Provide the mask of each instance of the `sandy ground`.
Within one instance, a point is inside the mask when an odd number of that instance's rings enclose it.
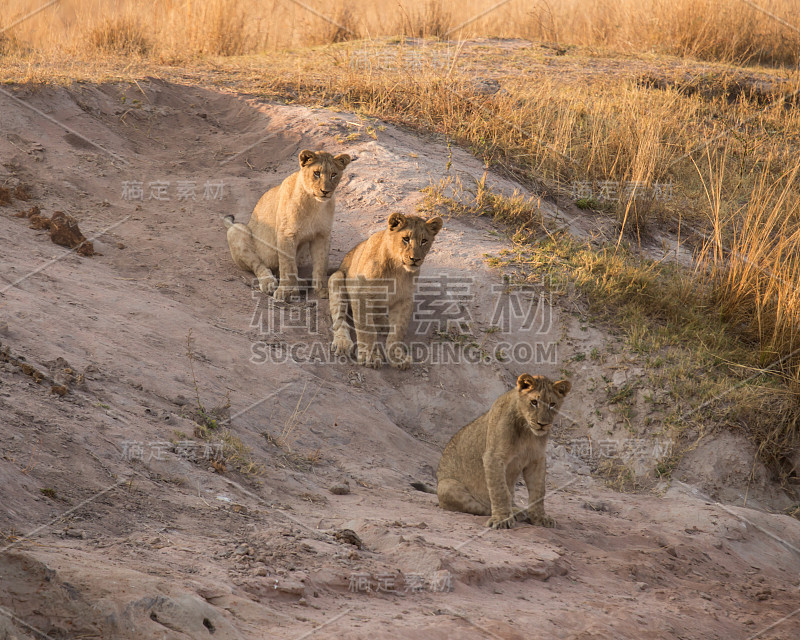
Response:
[[[369,370],[327,357],[330,325],[326,300],[279,306],[253,289],[251,277],[234,268],[219,217],[231,212],[244,222],[261,193],[292,171],[303,147],[354,155],[340,188],[331,264],[370,232],[380,229],[391,211],[414,212],[422,188],[450,173],[468,184],[483,174],[482,164],[458,149],[449,168],[446,145],[345,114],[262,103],[239,96],[152,80],[133,85],[74,86],[68,89],[8,87],[20,101],[0,96],[0,186],[30,185],[34,198],[1,207],[0,337],[6,356],[0,366],[0,640],[8,638],[726,638],[796,638],[800,632],[800,522],[764,509],[781,501],[763,472],[751,490],[750,509],[737,506],[753,452],[732,435],[676,471],[677,480],[640,495],[609,491],[566,438],[621,439],[624,428],[589,390],[589,379],[605,374],[617,384],[639,373],[615,338],[585,324],[568,299],[551,307],[539,291],[510,291],[482,259],[507,245],[501,234],[484,220],[448,219],[427,261],[412,336],[420,361],[409,371]],[[440,511],[433,496],[410,488],[414,479],[432,483],[441,448],[455,431],[485,410],[525,370],[557,378],[568,359],[595,347],[608,355],[572,366],[573,390],[549,455],[547,508],[559,524],[552,530],[524,525],[505,532],[483,529],[484,518]],[[60,209],[77,218],[99,255],[87,258],[68,253],[12,214],[35,205],[47,216]],[[199,400],[242,443],[251,450],[251,472],[213,468],[218,439],[199,440],[191,417]],[[652,467],[658,442],[642,430],[642,469]],[[491,175],[495,187],[510,192],[519,186]],[[346,480],[351,492],[333,495],[329,487]],[[63,397],[50,389],[63,383],[70,389]]]

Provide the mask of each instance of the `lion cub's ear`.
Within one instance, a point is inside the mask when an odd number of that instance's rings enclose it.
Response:
[[[438,216],[426,221],[426,225],[430,231],[435,235],[441,230],[443,226],[443,222],[442,218]]]
[[[334,157],[334,160],[343,170],[352,160],[351,156],[347,154],[340,154]]]
[[[307,149],[300,152],[299,157],[300,166],[303,167],[310,163],[316,158],[316,154],[312,151]]]
[[[567,380],[561,380],[554,383],[553,387],[562,397],[566,395],[571,389],[571,382]]]
[[[540,389],[544,380],[542,376],[533,376],[527,373],[519,376],[517,380],[517,389],[521,392],[533,389]]]
[[[397,231],[402,229],[406,226],[407,222],[407,218],[402,214],[397,212],[391,214],[388,220],[388,226],[389,230],[393,231]]]

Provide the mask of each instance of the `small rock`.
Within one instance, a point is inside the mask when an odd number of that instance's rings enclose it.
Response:
[[[249,551],[249,548],[245,545],[244,544],[237,546],[237,547],[234,552],[235,555],[248,555]]]
[[[274,586],[274,590],[291,595],[303,596],[305,592],[305,586],[299,582],[291,580],[281,582],[276,580]]]
[[[77,249],[78,254],[87,257],[95,254],[92,243],[86,239],[79,229],[77,220],[61,211],[55,211],[50,220],[50,236],[53,243],[73,249]]]
[[[643,582],[637,582],[636,585],[639,590],[642,591],[646,590],[648,587],[647,583]]]
[[[606,503],[598,501],[599,502],[584,502],[582,506],[586,509],[599,512],[608,512],[608,507]]]
[[[346,495],[350,494],[350,486],[348,481],[344,480],[343,482],[336,483],[329,488],[330,492],[335,495]]]
[[[263,577],[268,575],[268,571],[267,568],[262,566],[255,569],[253,573],[254,576],[259,576]]]
[[[74,529],[68,529],[64,532],[67,537],[78,539],[84,539],[84,533],[82,530]]]
[[[363,549],[363,544],[359,536],[351,529],[344,529],[335,531],[333,535],[335,539],[341,542],[355,546],[359,549]]]
[[[305,597],[301,597],[298,601],[298,604],[302,606],[308,606],[307,599],[306,601]]]

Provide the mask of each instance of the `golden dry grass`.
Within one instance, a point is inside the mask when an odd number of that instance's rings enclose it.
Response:
[[[402,0],[378,3],[367,0],[246,0],[165,0],[150,3],[133,0],[63,0],[15,29],[15,40],[22,45],[71,52],[93,46],[108,26],[119,23],[138,43],[144,34],[148,50],[159,56],[198,54],[232,55],[390,35],[429,37],[471,38],[476,36],[515,37],[565,44],[596,46],[630,52],[654,51],[713,60],[796,64],[800,49],[800,33],[782,23],[798,25],[798,6],[791,0],[759,0],[760,11],[742,0],[599,0],[589,3],[582,0],[554,0],[532,3],[525,0],[512,0],[488,12],[497,2],[485,0]],[[3,23],[10,24],[33,9],[27,0],[6,1]],[[109,42],[101,36],[99,41],[104,48]]]

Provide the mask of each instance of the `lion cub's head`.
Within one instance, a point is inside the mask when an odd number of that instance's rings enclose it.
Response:
[[[443,221],[439,216],[426,221],[418,216],[406,216],[400,213],[392,213],[388,220],[388,239],[392,257],[398,261],[407,272],[417,274],[437,234],[443,226]]]
[[[345,153],[335,156],[323,151],[302,150],[299,155],[301,180],[305,190],[313,196],[318,202],[324,202],[331,198],[341,179],[343,171],[351,161],[351,157]]]
[[[517,381],[518,398],[517,403],[519,410],[533,433],[538,436],[544,436],[548,435],[553,421],[561,406],[564,398],[571,388],[571,384],[567,379],[554,382],[544,376],[533,376],[529,374],[521,374]]]

